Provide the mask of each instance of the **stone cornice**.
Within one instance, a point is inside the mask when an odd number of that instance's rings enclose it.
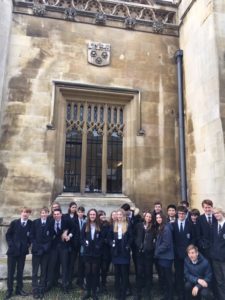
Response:
[[[173,4],[172,2],[159,0],[158,1],[148,0],[134,0],[130,1],[108,0],[26,0],[13,0],[14,8],[14,13],[20,13],[56,19],[63,19],[69,21],[73,21],[81,23],[86,23],[105,26],[155,33],[160,34],[178,36],[177,15],[177,5]]]

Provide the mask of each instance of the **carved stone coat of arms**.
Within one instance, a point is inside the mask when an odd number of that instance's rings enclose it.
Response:
[[[88,44],[88,62],[96,66],[105,66],[110,64],[110,52],[111,48],[110,44],[99,43],[95,42],[91,42],[89,43]]]

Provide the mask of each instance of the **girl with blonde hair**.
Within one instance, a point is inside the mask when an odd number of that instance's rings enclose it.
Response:
[[[117,210],[117,219],[111,227],[109,233],[109,242],[111,246],[112,260],[113,265],[114,263],[115,273],[115,284],[116,298],[119,299],[124,300],[126,297],[127,288],[129,283],[129,276],[130,254],[130,248],[132,241],[132,232],[131,227],[128,223],[125,211],[122,209]]]

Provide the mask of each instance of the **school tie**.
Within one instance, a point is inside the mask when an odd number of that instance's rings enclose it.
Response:
[[[80,223],[80,230],[81,230],[83,226],[83,222],[81,218]]]
[[[208,223],[211,227],[212,223],[212,219],[211,216],[208,216]]]
[[[220,224],[218,227],[218,236],[220,234],[222,230],[222,226]]]
[[[58,221],[56,224],[56,233],[59,233],[60,229],[60,226]]]
[[[46,223],[45,221],[42,221],[42,225],[43,227],[47,224]]]
[[[26,226],[26,222],[22,222],[22,227],[25,227]]]
[[[183,223],[181,221],[180,226],[180,233],[183,233],[184,229],[183,227]]]

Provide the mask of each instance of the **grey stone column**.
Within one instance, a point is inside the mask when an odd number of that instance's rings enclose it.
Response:
[[[8,50],[10,34],[11,25],[12,13],[12,9],[13,3],[12,5],[12,0],[0,0],[0,123],[1,125],[1,120],[3,104],[4,84],[6,71],[7,63]]]

